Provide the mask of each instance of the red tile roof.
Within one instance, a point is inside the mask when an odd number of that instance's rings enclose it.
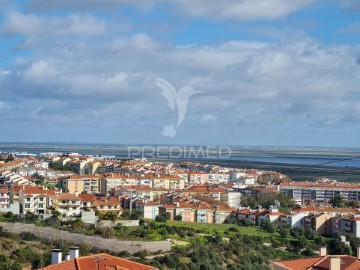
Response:
[[[79,194],[79,199],[80,197],[81,201],[86,202],[93,202],[95,198],[95,195],[93,194]]]
[[[332,257],[340,258],[341,262],[341,270],[360,270],[360,260],[354,257],[346,255],[339,255],[333,256],[329,255],[327,256],[302,259],[298,259],[279,262],[273,262],[274,265],[282,267],[288,270],[330,270],[330,261]]]
[[[117,257],[106,254],[98,254],[94,256],[87,256],[81,257],[77,259],[62,262],[58,264],[39,269],[41,270],[153,270],[157,269],[157,268]]]
[[[59,200],[79,200],[81,199],[77,196],[69,193],[63,193],[59,194],[55,197]]]

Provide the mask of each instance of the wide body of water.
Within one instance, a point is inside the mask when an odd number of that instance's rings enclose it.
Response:
[[[247,147],[231,146],[231,155],[197,155],[188,151],[189,147],[181,146],[176,146],[179,152],[170,154],[169,153],[172,146],[166,147],[160,146],[166,150],[162,152],[150,151],[151,147],[157,148],[158,146],[138,146],[145,151],[134,151],[137,146],[131,145],[131,152],[128,146],[124,145],[95,145],[67,144],[0,144],[0,152],[25,152],[37,154],[47,152],[60,152],[64,153],[69,152],[74,152],[86,155],[97,155],[112,156],[128,158],[134,157],[161,158],[173,157],[180,158],[193,159],[202,158],[228,160],[235,160],[249,162],[295,164],[306,166],[322,165],[321,166],[360,168],[360,149],[352,148],[333,148],[287,147]],[[193,146],[193,149],[199,149],[199,146]],[[181,149],[186,149],[186,151],[181,151]],[[160,153],[160,157],[156,155]]]

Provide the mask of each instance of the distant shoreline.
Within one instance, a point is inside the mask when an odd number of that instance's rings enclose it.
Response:
[[[271,171],[275,171],[284,174],[288,176],[293,180],[298,181],[314,181],[318,178],[324,177],[340,181],[351,182],[355,182],[360,183],[360,168],[348,168],[328,166],[316,166],[297,164],[276,163],[266,162],[243,161],[235,160],[221,160],[199,159],[153,159],[160,161],[185,162],[194,162],[203,163],[228,167],[244,169],[254,169]]]
[[[149,159],[157,160],[161,160],[173,162],[188,161],[205,163],[231,167],[253,169],[267,170],[279,172],[287,175],[294,180],[299,181],[313,181],[317,178],[324,177],[335,179],[339,181],[360,182],[360,151],[355,148],[349,148],[295,147],[276,147],[254,146],[231,146],[231,157],[224,159],[220,159],[215,157],[203,158],[202,156],[196,157],[189,156],[185,150],[186,156],[180,157],[175,151],[173,158],[167,157],[168,152],[160,153],[164,156],[145,157]],[[25,152],[37,154],[47,152],[62,152],[60,153],[74,152],[86,155],[91,155],[112,156],[120,158],[131,158],[133,157],[129,152],[127,147],[137,147],[147,149],[151,144],[137,145],[92,144],[32,143],[0,143],[0,151],[7,152]],[[169,150],[174,146],[168,145]],[[135,156],[136,159],[142,156]],[[205,147],[200,145],[195,147]],[[355,159],[353,160],[344,160],[345,159]],[[176,147],[172,149],[180,149]]]

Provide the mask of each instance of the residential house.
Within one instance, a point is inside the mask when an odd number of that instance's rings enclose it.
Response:
[[[359,255],[360,251],[358,246],[357,253],[357,257],[346,255],[327,255],[326,247],[322,247],[320,250],[319,255],[314,257],[301,259],[297,259],[282,261],[275,261],[271,262],[272,266],[274,270],[351,270],[360,269],[360,257]]]
[[[95,196],[94,194],[80,194],[78,195],[81,201],[81,209],[85,210],[86,211],[92,210],[94,206]]]
[[[216,205],[215,207],[216,211],[215,209],[214,223],[220,224],[224,223],[224,221],[228,219],[228,218],[231,214],[233,209],[230,208],[224,205]]]
[[[200,223],[214,223],[215,217],[215,212],[216,208],[213,206],[209,204],[204,202],[200,202],[197,207],[197,222]]]
[[[48,207],[52,207],[52,198],[61,192],[57,190],[49,190],[43,187],[35,186],[22,186],[19,191],[19,197],[20,213],[32,212],[38,215],[45,214]]]
[[[164,205],[157,203],[159,202],[145,202],[147,203],[143,203],[141,207],[138,209],[144,213],[143,217],[149,219],[155,219],[158,214],[159,216],[159,207],[161,207]]]
[[[303,220],[306,215],[307,217],[307,214],[302,212],[295,212],[295,211],[289,214],[285,214],[280,216],[279,219],[281,225],[288,225],[292,228],[298,227],[302,227],[303,225]]]
[[[52,265],[38,269],[41,270],[104,270],[159,270],[155,267],[146,265],[140,263],[117,257],[102,253],[89,256],[78,257],[78,251],[75,253],[71,248],[70,254],[66,260],[62,261],[62,254],[61,250],[56,250],[56,249],[52,251]],[[77,255],[73,255],[74,253]]]
[[[100,197],[96,197],[93,204],[94,206],[95,211],[98,213],[105,214],[111,212],[116,213],[119,217],[122,213],[122,208],[120,200],[116,197],[110,197],[108,198],[104,196]]]
[[[165,215],[165,213],[170,213],[170,220],[174,220],[176,215],[176,205],[172,204],[166,204],[163,206],[159,207],[159,214],[161,215]]]
[[[76,195],[68,193],[61,193],[53,197],[53,206],[54,210],[60,212],[63,216],[68,217],[80,216],[81,212],[81,209],[82,205],[80,197],[76,196]]]
[[[8,187],[5,185],[0,185],[0,208],[6,208],[6,209],[10,207],[10,193]]]
[[[176,215],[180,215],[182,217],[182,221],[187,222],[196,222],[197,218],[197,207],[195,203],[191,202],[180,202],[178,203],[177,204],[176,211]]]

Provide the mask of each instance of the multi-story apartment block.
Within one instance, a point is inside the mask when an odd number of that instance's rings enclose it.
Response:
[[[167,192],[169,191],[164,188],[151,188],[150,186],[144,185],[139,185],[137,186],[119,186],[113,189],[113,192],[114,190],[116,196],[128,195],[132,194],[133,198],[145,199],[146,200],[158,202],[160,199],[161,195],[169,193]]]
[[[75,172],[78,174],[88,174],[92,172],[92,168],[89,162],[85,160],[74,160],[67,162],[66,165],[72,168],[74,172]]]
[[[334,217],[333,220],[334,220],[333,225],[333,229],[336,229],[337,226],[337,231],[333,231],[334,234],[338,233],[343,235],[350,234],[351,234],[356,237],[360,237],[360,217],[356,216],[352,216],[348,215],[350,216],[338,217]]]
[[[132,186],[145,185],[152,186],[152,184],[151,177],[145,175],[143,176],[135,174],[111,174],[105,176],[101,179],[100,186],[101,194],[105,195],[109,193],[111,190],[115,190],[117,186],[128,186],[128,185]]]
[[[331,219],[332,219],[331,215],[325,213],[321,213],[319,214],[312,214],[308,216],[304,217],[304,221],[303,224],[305,228],[310,228],[317,232],[321,235],[328,235],[332,234],[332,226]]]
[[[100,193],[100,180],[102,176],[98,175],[75,175],[71,177],[66,179],[62,179],[61,182],[61,186],[64,192],[67,192],[73,194],[79,194],[84,192],[88,193],[92,193],[95,194]]]
[[[159,174],[155,175],[151,175],[152,187],[157,188],[164,188],[169,190],[184,189],[185,185],[185,180],[179,176],[175,175],[162,175]]]
[[[202,184],[207,183],[207,182],[209,178],[209,173],[203,172],[190,172],[188,178],[189,176],[188,180],[189,184]]]
[[[230,176],[228,173],[209,173],[207,183],[213,184],[214,183],[222,183],[227,184],[229,182]]]
[[[336,196],[340,196],[347,200],[352,201],[356,201],[360,200],[360,185],[358,184],[335,183],[321,182],[313,182],[315,183],[306,182],[302,183],[298,182],[293,182],[289,183],[281,183],[279,186],[279,191],[283,193],[293,199],[298,203],[304,204],[308,202],[314,202],[312,201],[320,202],[329,201]]]

